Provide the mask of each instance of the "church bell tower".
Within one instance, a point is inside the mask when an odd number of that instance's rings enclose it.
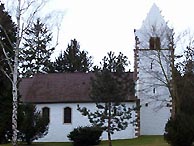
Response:
[[[165,124],[166,124],[171,115],[172,101],[169,90],[172,76],[171,72],[172,62],[172,58],[171,58],[174,53],[173,44],[173,30],[169,28],[156,4],[153,4],[145,20],[144,20],[140,29],[134,29],[135,39],[135,44],[134,55],[135,59],[134,64],[134,72],[136,79],[136,95],[139,100],[140,98],[140,106],[141,104],[140,113],[140,135],[163,135],[164,133]]]

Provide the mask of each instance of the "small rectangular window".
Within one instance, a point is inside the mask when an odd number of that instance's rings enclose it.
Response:
[[[160,37],[150,37],[149,44],[150,49],[155,50],[160,50]]]
[[[42,115],[47,121],[48,119],[48,123],[50,120],[49,116],[50,114],[50,109],[48,107],[44,107],[43,109],[42,107]]]

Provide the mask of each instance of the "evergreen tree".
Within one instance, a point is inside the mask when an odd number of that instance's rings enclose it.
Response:
[[[90,96],[92,100],[96,103],[96,108],[98,109],[94,112],[91,112],[91,111],[84,107],[82,108],[78,106],[78,109],[83,115],[88,117],[90,122],[95,125],[102,127],[108,134],[109,146],[111,146],[111,134],[112,134],[116,131],[124,130],[128,125],[129,121],[131,117],[131,111],[132,109],[126,106],[123,102],[127,101],[132,93],[133,96],[134,90],[134,84],[133,80],[128,76],[130,76],[128,72],[125,72],[125,68],[128,64],[127,59],[128,58],[121,53],[117,56],[113,55],[115,54],[111,52],[109,54],[108,52],[108,57],[104,57],[104,58],[101,64],[101,67],[97,67],[98,69],[97,68],[95,72],[95,76],[91,81],[91,89]]]
[[[11,124],[12,110],[12,99],[11,88],[11,84],[4,74],[3,75],[0,71],[0,143],[4,143],[8,142],[9,139],[11,139],[12,131],[12,126],[11,128],[12,122]]]
[[[177,66],[183,70],[177,70],[176,75],[175,82],[176,80],[177,93],[178,97],[175,104],[176,104],[177,110],[174,118],[171,118],[167,123],[165,129],[164,139],[170,144],[173,146],[191,146],[194,141],[194,112],[193,114],[194,108],[194,91],[193,93],[194,85],[194,51],[193,47],[187,47],[186,51],[185,52],[185,60]]]
[[[71,43],[63,53],[61,52],[58,57],[53,64],[52,68],[50,68],[50,72],[85,72],[89,71],[92,65],[92,57],[90,56],[88,56],[88,52],[86,51],[82,51],[80,50],[80,46],[76,39],[72,40],[71,39]]]
[[[56,72],[65,72],[65,66],[64,68],[65,61],[64,56],[62,50],[61,52],[57,58],[56,57],[55,61],[50,64],[49,72],[53,73]]]
[[[194,113],[192,112],[194,109],[194,105],[193,107],[194,101],[194,94],[193,90],[194,86],[194,46],[188,46],[185,51],[184,54],[185,59],[180,63],[178,65],[179,69],[177,77],[177,83],[176,81],[177,87],[178,99],[177,104],[179,104],[178,108],[179,106],[178,112],[182,112],[186,114],[189,114],[190,116],[194,116]]]
[[[50,47],[50,43],[52,40],[52,34],[45,25],[45,24],[41,22],[39,18],[38,18],[34,24],[26,31],[24,39],[24,48],[22,49],[21,62],[22,66],[21,67],[22,71],[21,72],[23,77],[30,77],[34,75],[36,73],[41,73],[48,72],[50,63],[50,57],[54,49],[55,48],[47,48]]]
[[[49,122],[47,118],[43,117],[40,113],[36,108],[35,105],[29,104],[24,104],[20,106],[19,119],[18,127],[19,131],[19,138],[23,141],[27,143],[29,145],[33,142],[31,141],[37,140],[37,139],[45,136],[48,132],[48,124]]]
[[[16,43],[16,29],[15,25],[11,19],[10,15],[5,11],[4,6],[1,2],[0,7],[0,143],[4,143],[11,139],[12,131],[12,92],[11,83],[9,79],[11,77],[10,73],[11,71],[7,62],[7,57],[13,64],[13,58],[14,56],[12,43]],[[7,52],[5,57],[4,51],[5,52]]]
[[[0,6],[0,72],[1,70],[4,74],[5,73],[5,71],[8,76],[10,73],[10,69],[7,62],[7,59],[8,57],[11,62],[13,61],[14,54],[13,49],[13,44],[11,44],[16,42],[16,27],[13,21],[12,20],[10,15],[5,11],[4,4],[1,3]],[[7,57],[6,59],[6,57],[4,52],[6,52]]]

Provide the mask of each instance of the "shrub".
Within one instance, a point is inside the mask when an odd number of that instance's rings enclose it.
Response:
[[[102,128],[97,127],[93,126],[89,127],[91,126],[87,126],[85,127],[80,127],[76,128],[71,132],[70,133],[67,137],[69,138],[69,140],[73,141],[74,146],[85,146],[96,145],[100,143],[100,136],[101,136],[103,131]]]
[[[172,117],[167,123],[165,129],[164,139],[172,146],[191,146],[193,141],[194,141],[194,117],[190,116],[192,115],[187,115],[182,113],[177,115],[176,116],[173,120]]]

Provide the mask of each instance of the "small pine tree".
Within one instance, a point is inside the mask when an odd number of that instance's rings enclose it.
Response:
[[[108,52],[108,57],[104,57],[102,64],[101,62],[102,67],[95,67],[98,68],[95,73],[95,77],[91,80],[91,89],[90,96],[92,100],[96,103],[96,108],[98,109],[94,112],[92,112],[83,106],[82,108],[78,106],[78,109],[83,115],[88,117],[89,121],[93,124],[103,128],[108,134],[109,146],[111,146],[112,145],[111,140],[111,134],[112,134],[116,131],[125,130],[128,125],[129,121],[128,121],[131,117],[131,109],[124,104],[123,102],[124,102],[129,99],[130,94],[134,94],[134,84],[133,80],[129,78],[129,74],[125,72],[125,66],[128,65],[127,59],[128,58],[121,53],[117,56],[113,55],[115,54],[111,52],[109,54]]]
[[[18,118],[19,117],[18,121],[19,121],[18,127],[19,131],[19,138],[23,141],[30,145],[33,142],[31,141],[37,140],[37,139],[45,136],[48,132],[48,126],[49,120],[48,122],[47,118],[43,117],[40,113],[36,108],[35,105],[29,104],[24,104],[20,107],[21,109],[20,108],[21,113],[20,111]]]

